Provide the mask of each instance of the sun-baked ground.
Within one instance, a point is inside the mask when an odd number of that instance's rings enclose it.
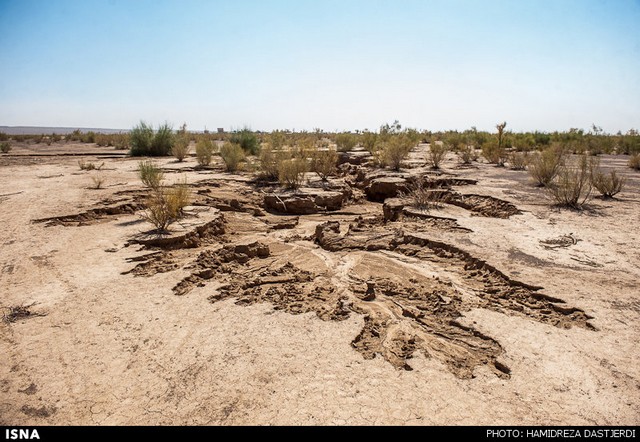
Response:
[[[197,169],[194,157],[180,164],[169,158],[157,160],[170,184],[186,177],[194,198],[185,218],[166,235],[156,235],[141,217],[147,193],[137,177],[137,161],[109,148],[56,144],[49,146],[20,145],[0,159],[0,285],[2,316],[0,327],[0,422],[4,424],[403,424],[638,424],[640,413],[639,324],[640,314],[640,232],[640,174],[625,167],[625,156],[603,156],[602,166],[619,170],[627,177],[627,187],[615,200],[592,199],[587,209],[579,212],[552,207],[543,190],[533,186],[526,173],[479,163],[463,169],[451,154],[438,174],[424,166],[422,145],[400,174],[348,163],[326,184],[311,175],[301,192],[286,192],[247,173],[225,174],[219,162],[210,169]],[[427,212],[409,207],[401,195],[415,178],[426,174],[431,191],[438,192],[442,204]],[[80,171],[78,159],[103,164],[100,171]],[[93,175],[104,178],[102,189],[93,189]]]

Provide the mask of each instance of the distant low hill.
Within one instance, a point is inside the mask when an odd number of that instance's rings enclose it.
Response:
[[[0,131],[9,135],[31,135],[50,134],[54,133],[60,135],[69,134],[76,130],[79,130],[83,132],[87,132],[94,131],[92,132],[107,134],[128,132],[128,129],[117,129],[95,128],[71,127],[51,127],[29,126],[0,126]]]

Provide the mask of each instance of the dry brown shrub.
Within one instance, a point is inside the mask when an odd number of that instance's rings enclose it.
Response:
[[[511,169],[516,170],[525,170],[529,162],[530,156],[529,152],[512,152],[509,156],[509,160],[508,162]]]
[[[611,198],[617,194],[623,189],[626,180],[618,175],[617,175],[616,171],[611,171],[608,175],[597,169],[592,171],[591,180],[593,185],[604,198]]]
[[[143,218],[154,225],[158,231],[166,231],[169,225],[181,219],[184,215],[184,209],[190,202],[190,194],[186,180],[170,188],[157,188],[153,190],[147,201],[147,209],[143,215]]]
[[[588,200],[592,192],[591,173],[593,166],[593,160],[590,160],[586,155],[582,155],[578,160],[578,164],[574,167],[570,167],[566,165],[562,166],[555,180],[546,187],[548,191],[555,201],[556,205],[576,209],[581,209]]]
[[[296,189],[300,187],[304,179],[304,175],[307,171],[308,167],[306,159],[298,157],[283,160],[278,163],[278,177],[280,184],[289,189]]]
[[[427,162],[430,164],[432,169],[439,169],[441,163],[444,159],[449,150],[448,145],[441,141],[435,141],[435,140],[430,143],[429,151],[426,158]]]
[[[630,168],[637,170],[640,170],[640,153],[634,155],[632,155],[629,160],[628,164]]]
[[[311,171],[317,173],[320,178],[324,181],[330,176],[336,173],[336,166],[338,159],[338,154],[336,150],[332,149],[322,150],[317,149],[311,152]]]
[[[565,154],[563,149],[558,145],[553,145],[546,149],[531,156],[528,167],[528,170],[530,174],[539,186],[548,186],[556,176],[562,167],[565,161]]]
[[[189,150],[189,139],[185,134],[181,134],[177,136],[176,135],[174,143],[171,149],[172,155],[181,163],[187,155]]]

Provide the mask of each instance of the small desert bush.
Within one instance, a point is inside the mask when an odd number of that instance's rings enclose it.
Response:
[[[5,153],[6,153],[10,152],[12,148],[9,142],[4,142],[0,143],[0,152]]]
[[[342,152],[347,152],[353,150],[357,143],[357,139],[356,135],[346,132],[344,133],[340,133],[336,135],[335,140],[338,150]]]
[[[269,135],[268,139],[268,143],[272,149],[279,149],[283,147],[287,142],[287,135],[284,131],[280,130],[273,130]]]
[[[156,131],[149,125],[142,121],[140,124],[132,129],[129,134],[129,142],[131,147],[130,154],[133,156],[166,156],[171,152],[174,142],[174,135],[171,126],[166,123],[158,127]]]
[[[93,183],[93,189],[100,189],[102,188],[105,181],[105,179],[102,175],[98,174],[91,176]]]
[[[529,173],[539,186],[547,186],[556,176],[563,165],[565,160],[565,156],[563,148],[558,145],[553,145],[538,153],[535,153],[530,159],[528,167]]]
[[[306,159],[298,157],[288,159],[278,162],[278,179],[281,185],[289,189],[298,189],[303,182],[304,176],[308,169],[308,168]]]
[[[89,171],[94,170],[101,170],[105,163],[103,161],[100,165],[96,165],[96,164],[92,162],[88,162],[84,160],[79,160],[78,163],[80,170],[85,170]]]
[[[189,148],[189,137],[185,134],[180,134],[174,138],[175,140],[171,150],[172,155],[180,162],[184,160],[188,154]]]
[[[579,159],[574,168],[566,165],[561,167],[555,180],[545,187],[555,201],[556,205],[580,210],[589,198],[592,190],[591,176],[591,172],[593,168],[593,162],[587,155],[582,155]]]
[[[327,150],[316,150],[312,152],[311,161],[311,171],[317,173],[321,180],[326,181],[329,176],[335,174],[338,157],[337,151],[333,149],[329,149]]]
[[[389,136],[389,140],[383,143],[380,153],[380,160],[382,164],[394,170],[400,170],[400,166],[411,150],[416,145],[409,137],[404,134]]]
[[[492,138],[482,145],[482,154],[485,159],[490,163],[499,166],[503,166],[507,159],[507,156],[505,150],[496,139]]]
[[[521,152],[516,151],[510,153],[508,162],[511,169],[516,170],[525,170],[528,164],[529,160],[529,153],[525,151]]]
[[[444,159],[449,149],[445,142],[432,140],[430,144],[429,151],[426,158],[427,162],[430,164],[432,169],[439,169],[441,163]]]
[[[160,168],[155,165],[152,161],[142,161],[138,163],[138,173],[140,178],[144,185],[152,189],[157,189],[161,186],[164,176],[164,174]]]
[[[262,171],[263,177],[269,180],[278,180],[278,162],[291,156],[289,152],[274,148],[269,142],[263,146],[260,152],[259,160],[260,164],[260,168]]]
[[[184,216],[184,208],[189,204],[190,196],[186,183],[169,188],[157,188],[153,190],[147,201],[147,209],[143,215],[143,218],[153,224],[158,231],[166,231],[168,226]]]
[[[234,132],[231,136],[229,140],[232,144],[236,144],[240,146],[245,153],[251,155],[257,155],[259,151],[260,147],[260,143],[255,133],[249,128],[246,127],[241,130]]]
[[[467,144],[463,144],[458,151],[459,158],[461,163],[466,164],[470,164],[478,159],[478,154],[476,153],[475,146]]]
[[[418,178],[412,182],[408,183],[406,192],[401,192],[399,197],[408,199],[411,206],[420,210],[429,211],[430,209],[439,207],[442,200],[443,191],[430,189],[425,178]]]
[[[220,154],[226,166],[226,171],[233,172],[237,170],[241,162],[245,160],[245,150],[238,144],[226,142],[220,150]]]
[[[199,165],[205,167],[210,165],[215,148],[213,142],[208,138],[200,138],[196,144],[196,158]]]
[[[624,178],[617,175],[616,171],[612,171],[608,174],[604,173],[595,166],[591,174],[591,183],[604,198],[611,198],[620,192],[624,186],[625,182]]]
[[[361,138],[361,142],[364,148],[368,151],[373,154],[377,150],[378,144],[378,134],[371,132],[364,132]]]
[[[637,170],[640,170],[640,153],[639,153],[630,157],[628,164],[630,168]]]

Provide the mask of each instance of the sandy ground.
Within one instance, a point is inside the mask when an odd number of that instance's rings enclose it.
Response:
[[[452,155],[444,165],[444,176],[478,180],[477,185],[453,186],[457,193],[489,196],[512,204],[521,212],[507,217],[479,216],[472,210],[447,204],[431,213],[449,221],[405,219],[399,222],[381,222],[382,204],[356,198],[339,211],[291,217],[268,214],[260,206],[263,190],[250,182],[249,174],[227,175],[219,167],[197,171],[194,157],[182,163],[161,159],[169,183],[186,176],[198,201],[191,218],[173,230],[185,232],[209,220],[213,229],[193,247],[159,247],[137,243],[151,227],[139,217],[145,192],[136,175],[137,160],[121,157],[113,150],[77,145],[16,147],[0,159],[0,302],[5,320],[0,323],[0,423],[15,425],[136,425],[339,424],[448,425],[471,424],[506,425],[639,425],[640,419],[639,321],[640,317],[640,175],[625,167],[625,157],[604,156],[602,166],[619,170],[628,177],[627,188],[614,200],[593,199],[588,210],[580,212],[552,208],[543,191],[533,186],[526,173],[483,164],[460,169]],[[106,162],[100,172],[79,171],[78,158],[60,153],[84,154],[85,161]],[[324,242],[315,238],[316,226],[328,220],[339,222]],[[234,210],[209,208],[235,197],[240,203]],[[105,177],[104,189],[90,189],[92,174]],[[93,210],[120,206],[121,214]],[[246,254],[238,254],[237,244],[248,245]],[[366,282],[376,283],[369,294]]]

